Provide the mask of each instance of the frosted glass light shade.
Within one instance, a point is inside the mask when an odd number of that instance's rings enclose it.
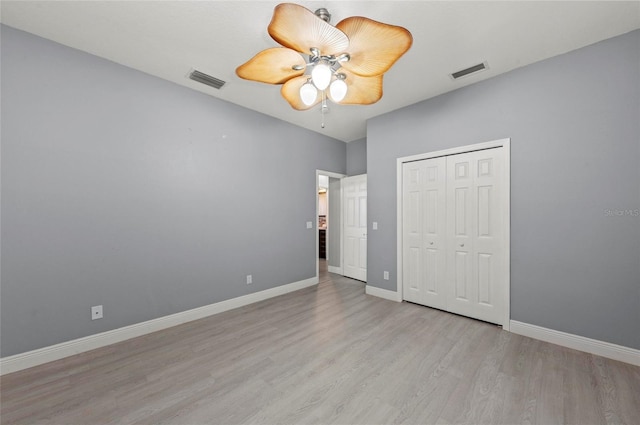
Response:
[[[347,91],[347,85],[344,80],[337,79],[331,83],[330,87],[330,91],[331,99],[335,102],[339,102],[345,98]]]
[[[311,74],[313,83],[319,91],[325,90],[329,85],[331,79],[332,73],[331,69],[327,63],[322,61],[317,64],[314,67]]]
[[[300,96],[303,103],[308,106],[313,104],[317,97],[318,92],[314,85],[308,82],[301,86],[300,91]]]

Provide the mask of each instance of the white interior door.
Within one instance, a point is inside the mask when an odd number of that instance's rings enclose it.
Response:
[[[405,254],[403,265],[403,292],[405,300],[442,309],[446,309],[446,286],[444,280],[445,247],[446,177],[446,158],[442,157],[421,161],[411,162],[403,164],[403,250]]]
[[[343,217],[344,263],[343,272],[345,276],[366,282],[367,276],[367,175],[360,175],[342,179],[343,199]]]
[[[503,276],[504,246],[503,242],[504,214],[502,201],[503,191],[501,186],[503,167],[500,149],[489,149],[457,155],[447,156],[447,208],[448,212],[447,229],[450,245],[447,251],[447,277],[449,283],[448,311],[498,324],[502,322],[503,317],[505,276]]]
[[[506,260],[505,235],[508,230],[508,215],[504,212],[505,188],[505,169],[502,148],[494,148],[404,163],[402,171],[402,283],[403,299],[490,322],[499,324],[503,322],[508,278],[505,265]]]

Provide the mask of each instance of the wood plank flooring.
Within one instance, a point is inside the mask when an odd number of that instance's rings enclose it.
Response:
[[[1,424],[462,424],[640,424],[640,368],[502,331],[499,327],[412,304],[393,302],[365,295],[363,283],[323,272],[319,285],[180,326],[1,377],[0,386]]]

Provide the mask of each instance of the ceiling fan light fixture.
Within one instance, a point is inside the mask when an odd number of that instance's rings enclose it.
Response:
[[[303,103],[308,106],[312,105],[316,101],[318,92],[314,85],[309,81],[302,85],[300,89],[300,96]]]
[[[311,74],[313,83],[319,91],[325,90],[329,85],[331,81],[332,71],[330,66],[327,61],[321,60],[314,66]]]
[[[345,79],[338,78],[331,83],[330,88],[330,93],[331,99],[335,102],[339,102],[343,100],[346,95],[347,91],[347,85],[344,80]]]
[[[293,109],[304,111],[318,104],[321,94],[323,116],[327,109],[326,99],[350,105],[371,105],[382,98],[382,76],[411,47],[413,40],[411,33],[404,28],[359,16],[345,18],[334,26],[329,23],[330,15],[326,9],[320,8],[315,13],[305,7],[290,3],[282,3],[275,7],[273,17],[267,28],[269,35],[283,47],[266,49],[235,70],[238,76],[245,79],[272,84],[282,84],[281,94]]]

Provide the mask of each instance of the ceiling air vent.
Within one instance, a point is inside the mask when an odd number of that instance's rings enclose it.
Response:
[[[451,76],[453,79],[457,79],[468,75],[474,73],[484,70],[488,67],[486,63],[481,63],[476,65],[475,65],[465,69],[452,73]]]
[[[190,73],[189,78],[193,80],[212,87],[218,89],[220,89],[225,83],[225,81],[216,78],[196,70],[194,70]]]

